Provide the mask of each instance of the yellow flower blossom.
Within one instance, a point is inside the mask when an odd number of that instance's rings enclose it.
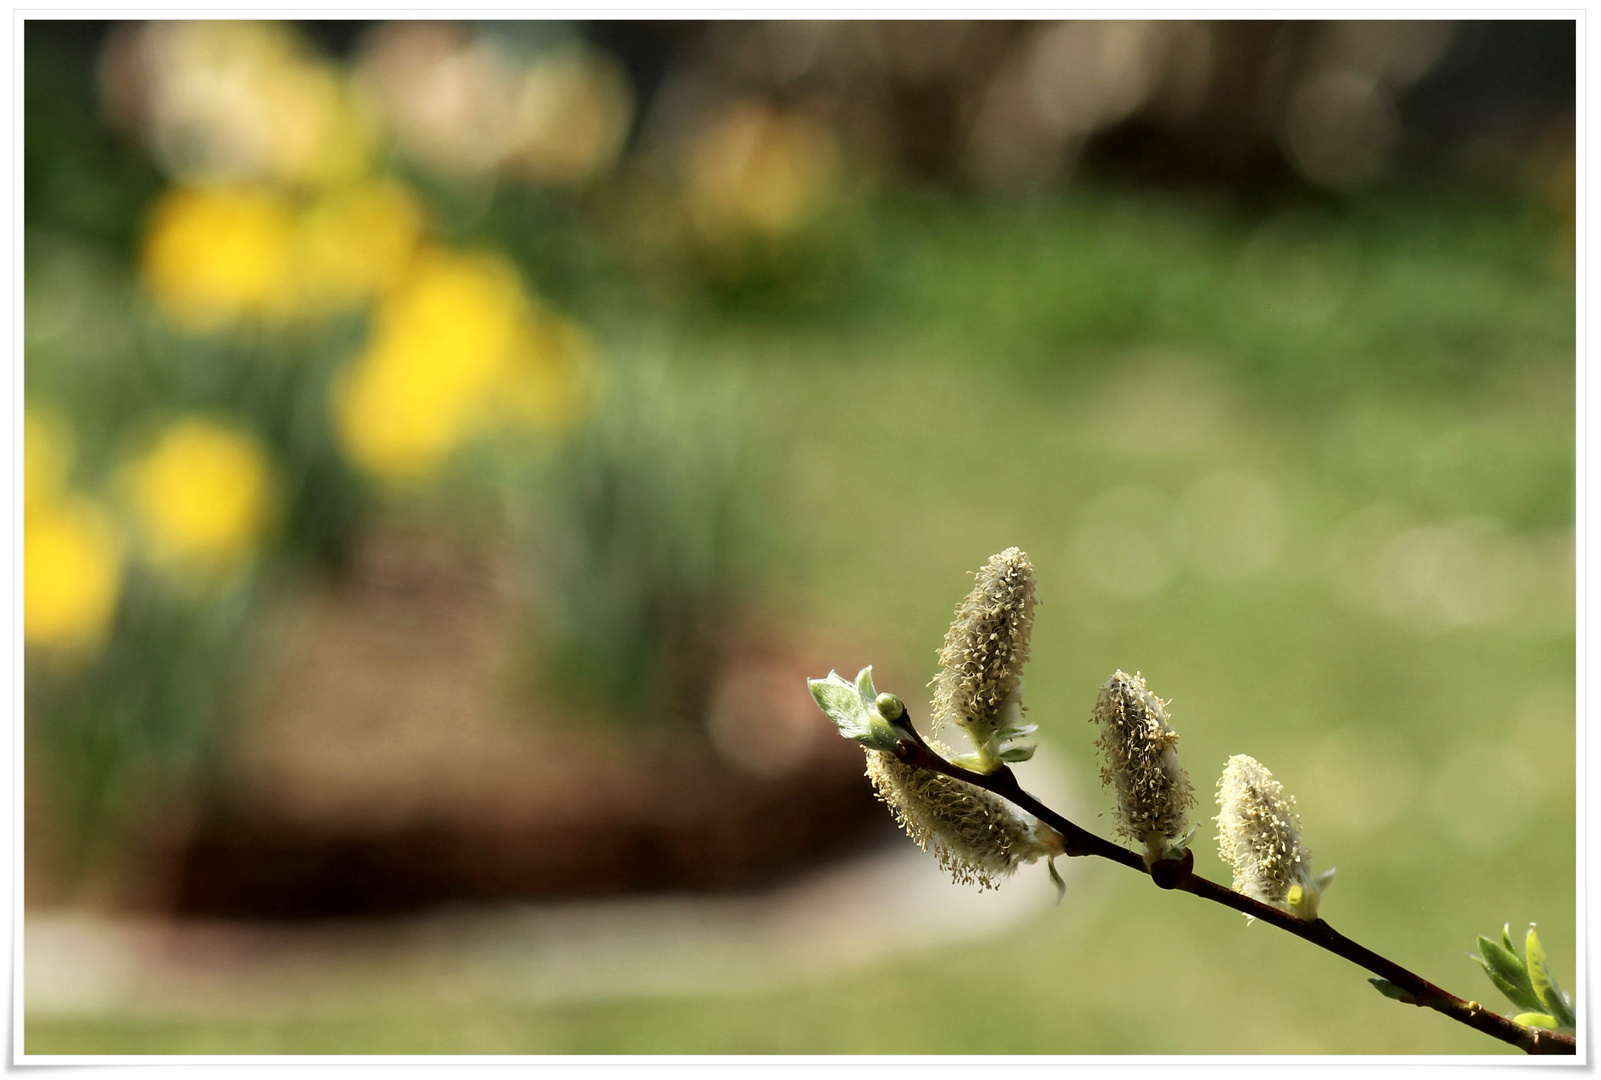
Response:
[[[347,455],[368,474],[390,482],[405,483],[426,479],[435,473],[464,438],[466,423],[460,401],[444,397],[435,400],[428,391],[436,384],[435,373],[410,362],[397,347],[391,352],[371,347],[336,385],[334,401],[338,433]]]
[[[412,347],[411,355],[439,373],[445,387],[460,391],[484,385],[511,353],[520,330],[532,313],[532,304],[522,288],[516,268],[505,257],[487,252],[466,252],[435,248],[421,254],[404,283],[375,312],[374,338],[403,341]]]
[[[174,188],[163,197],[152,216],[141,259],[143,281],[166,316],[181,329],[197,333],[214,331],[234,321],[281,313],[285,307],[295,239],[295,220],[292,205],[283,197],[261,188]]]
[[[266,450],[255,437],[239,429],[207,418],[187,417],[169,426],[146,454],[129,465],[125,479],[149,558],[165,568],[204,577],[234,569],[251,555],[268,521],[272,499],[272,476]]]
[[[170,321],[188,332],[205,333],[245,319],[287,319],[325,315],[362,306],[399,279],[418,245],[425,219],[419,202],[403,184],[392,180],[374,180],[332,190],[303,208],[288,197],[262,188],[177,188],[167,194],[154,212],[145,247],[142,268],[146,285]]]
[[[83,650],[100,642],[109,626],[120,591],[120,546],[108,515],[98,505],[83,497],[70,496],[58,499],[41,499],[27,506],[24,533],[24,640],[30,645],[69,652]]]
[[[301,219],[298,246],[299,306],[309,314],[345,310],[362,305],[398,282],[419,243],[424,222],[423,210],[415,196],[400,182],[386,179],[370,181],[333,191],[313,204]]]
[[[417,482],[432,476],[467,439],[498,420],[514,418],[541,426],[557,426],[568,418],[584,347],[578,334],[563,321],[539,313],[524,292],[513,264],[499,255],[431,249],[421,253],[400,285],[380,299],[368,344],[335,388],[336,425],[344,450],[361,469],[380,479],[397,483]]]

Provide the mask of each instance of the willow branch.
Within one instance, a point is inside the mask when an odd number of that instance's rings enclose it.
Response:
[[[1103,857],[1151,877],[1161,888],[1186,892],[1230,908],[1277,927],[1345,959],[1402,988],[1417,1006],[1430,1008],[1468,1026],[1532,1054],[1576,1055],[1576,1037],[1564,1033],[1524,1027],[1474,1001],[1461,999],[1411,971],[1339,933],[1323,919],[1304,920],[1284,910],[1244,895],[1193,873],[1193,853],[1186,850],[1183,860],[1159,860],[1148,868],[1142,855],[1087,831],[1046,806],[1022,789],[1011,769],[1003,764],[992,773],[979,773],[951,764],[926,744],[905,713],[894,724],[909,737],[897,743],[895,755],[908,765],[935,771],[1001,796],[1050,826],[1063,836],[1065,855]]]

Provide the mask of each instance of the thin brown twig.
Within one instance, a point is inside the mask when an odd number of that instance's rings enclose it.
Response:
[[[1289,912],[1254,899],[1193,873],[1193,853],[1187,850],[1183,860],[1159,860],[1150,868],[1139,854],[1085,830],[1043,804],[1023,790],[1010,768],[1002,765],[993,773],[977,773],[952,764],[931,749],[912,725],[905,710],[895,724],[910,737],[896,744],[896,755],[910,766],[927,768],[1002,796],[1062,834],[1066,856],[1100,856],[1148,875],[1162,888],[1183,891],[1228,907],[1275,926],[1339,956],[1402,988],[1416,1005],[1429,1008],[1531,1054],[1575,1055],[1576,1036],[1525,1027],[1472,1001],[1461,999],[1400,965],[1342,935],[1322,919],[1302,920]]]

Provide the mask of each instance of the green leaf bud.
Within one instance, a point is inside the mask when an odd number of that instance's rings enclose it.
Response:
[[[1378,977],[1371,977],[1367,980],[1384,996],[1412,1005],[1418,1004],[1418,999],[1413,993],[1386,979]]]
[[[1514,1022],[1523,1026],[1551,1030],[1555,1030],[1562,1026],[1556,1017],[1544,1013],[1534,1012],[1524,1012],[1513,1017]]]
[[[1505,997],[1515,1005],[1525,1010],[1542,1011],[1546,1008],[1535,993],[1523,961],[1515,950],[1481,935],[1478,939],[1479,956],[1475,958],[1485,970],[1487,975]]]
[[[1056,903],[1060,904],[1066,893],[1066,884],[1054,864],[1054,856],[1047,856],[1047,865],[1049,876],[1057,892]]]
[[[1517,1022],[1536,1027],[1553,1027],[1570,1031],[1575,1028],[1576,1020],[1571,999],[1557,984],[1549,966],[1544,949],[1532,924],[1525,939],[1525,955],[1520,956],[1511,936],[1509,924],[1503,924],[1500,943],[1482,935],[1478,937],[1479,955],[1467,954],[1478,964],[1501,993],[1524,1013],[1517,1018]],[[1550,1017],[1555,1025],[1540,1023],[1540,1017]]]
[[[892,752],[905,735],[892,726],[881,711],[879,696],[872,683],[872,669],[870,665],[860,671],[854,683],[846,680],[832,670],[825,679],[807,679],[807,685],[814,699],[843,737],[854,740],[871,749]]]

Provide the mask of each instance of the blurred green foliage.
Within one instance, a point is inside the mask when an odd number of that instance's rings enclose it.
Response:
[[[1480,387],[1514,355],[1573,349],[1572,292],[1553,280],[1554,223],[1540,207],[1475,205],[1451,198],[1396,198],[1295,205],[1264,214],[1184,197],[1150,198],[1109,191],[1079,191],[1071,198],[1010,205],[935,197],[895,200],[882,224],[875,266],[887,302],[863,299],[935,335],[1029,372],[1109,365],[1128,346],[1175,348],[1204,355],[1226,375],[1302,408],[1323,409],[1346,399],[1406,393],[1453,396]]]
[[[26,225],[76,234],[99,243],[126,258],[134,253],[142,211],[163,183],[152,161],[102,124],[90,52],[78,36],[35,21],[24,28],[24,218]],[[93,35],[92,23],[81,27]]]
[[[758,596],[769,543],[751,493],[759,487],[763,455],[751,452],[737,383],[676,378],[661,363],[635,362],[602,389],[592,419],[547,461],[544,484],[524,483],[510,492],[514,532],[539,586],[530,667],[542,689],[571,706],[592,709],[632,723],[679,724],[703,718],[722,656]]]

